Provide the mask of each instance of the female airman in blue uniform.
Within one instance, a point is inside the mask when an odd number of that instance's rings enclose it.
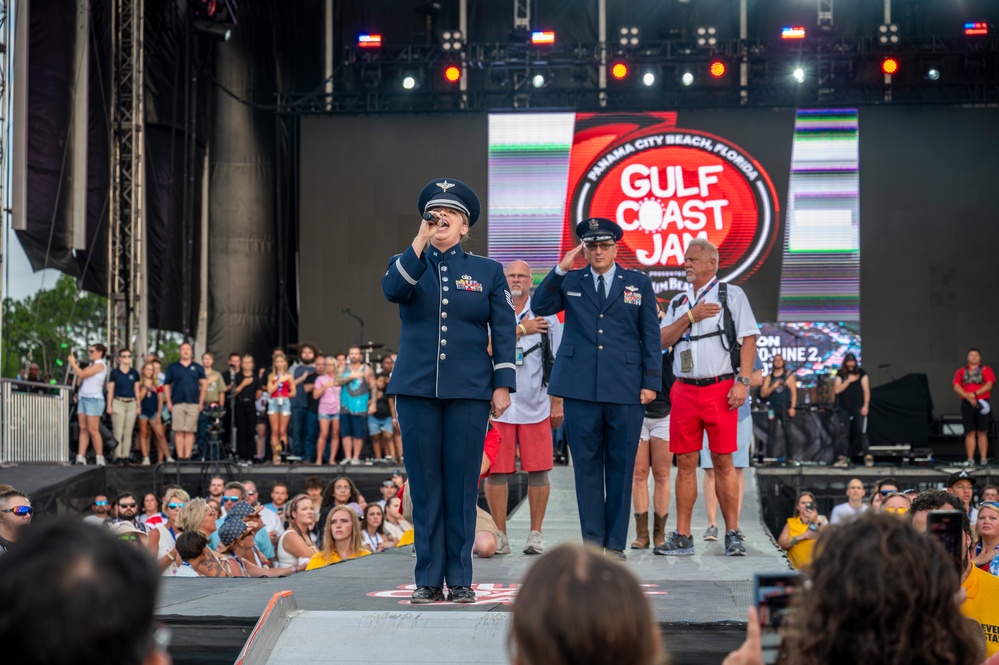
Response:
[[[402,322],[398,358],[387,393],[395,396],[413,508],[416,556],[414,604],[444,601],[443,586],[447,583],[450,601],[473,602],[471,553],[474,537],[478,479],[489,415],[499,415],[511,404],[509,395],[516,387],[514,309],[501,264],[465,252],[460,243],[479,216],[480,204],[474,190],[456,179],[439,179],[426,184],[419,197],[419,212],[425,216],[409,249],[391,258],[382,285],[386,299],[398,304]]]

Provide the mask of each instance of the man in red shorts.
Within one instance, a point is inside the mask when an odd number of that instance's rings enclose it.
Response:
[[[685,293],[675,297],[668,307],[662,330],[662,347],[673,346],[675,381],[671,390],[670,450],[677,457],[678,471],[676,482],[677,528],[654,553],[665,555],[693,555],[694,547],[691,532],[691,517],[697,494],[696,471],[705,431],[715,472],[716,492],[726,527],[725,556],[744,556],[746,551],[738,524],[739,492],[732,454],[737,448],[737,408],[746,401],[755,355],[759,329],[747,298],[740,287],[722,284],[717,277],[718,250],[709,240],[697,238],[691,241],[685,253],[685,274],[690,286]],[[732,342],[724,332],[725,315],[718,295],[723,285],[735,335],[742,345],[739,360],[740,369],[734,369],[730,350]]]
[[[496,554],[510,554],[509,539],[505,531],[508,500],[508,475],[516,472],[516,454],[519,447],[520,469],[528,473],[528,503],[530,511],[530,530],[523,553],[528,554],[542,554],[544,549],[541,528],[550,492],[548,473],[553,467],[552,429],[559,426],[563,418],[561,398],[548,395],[543,368],[545,356],[553,359],[562,337],[561,324],[556,316],[540,317],[531,312],[530,291],[533,280],[530,267],[525,261],[510,262],[505,271],[517,318],[517,348],[516,352],[517,392],[511,394],[511,405],[502,416],[492,422],[501,437],[500,447],[491,471],[485,482],[485,491],[490,511],[498,529]]]

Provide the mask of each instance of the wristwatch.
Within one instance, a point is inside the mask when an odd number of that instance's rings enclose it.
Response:
[[[741,376],[741,375],[736,377],[737,381],[748,387],[750,385],[751,381],[750,377]]]

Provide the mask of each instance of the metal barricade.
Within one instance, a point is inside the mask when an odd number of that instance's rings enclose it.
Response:
[[[0,379],[0,463],[42,462],[68,463],[69,437],[69,414],[71,391],[68,386]]]

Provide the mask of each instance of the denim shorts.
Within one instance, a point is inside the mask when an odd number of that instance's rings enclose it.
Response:
[[[104,414],[106,407],[106,402],[104,397],[79,397],[78,413],[83,415],[100,417]]]
[[[382,432],[390,434],[394,433],[392,417],[382,418],[376,418],[373,416],[368,416],[368,428],[370,436],[374,436]]]
[[[319,420],[326,421],[334,421],[339,420],[339,414],[328,414],[318,413]]]
[[[287,415],[291,415],[291,405],[289,397],[279,397],[275,398],[271,398],[268,403],[267,412],[268,415],[276,414]]]

